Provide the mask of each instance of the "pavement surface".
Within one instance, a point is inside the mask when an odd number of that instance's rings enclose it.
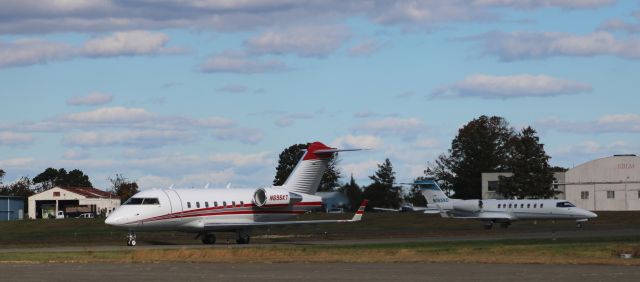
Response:
[[[205,245],[200,243],[199,240],[194,240],[194,244],[157,244],[159,243],[150,244],[146,243],[143,237],[138,236],[139,245],[134,247],[130,247],[123,241],[122,245],[82,246],[66,246],[35,248],[0,248],[0,253],[6,253],[51,252],[72,252],[95,251],[121,251],[138,249],[142,250],[161,249],[206,248],[247,247],[273,246],[296,245],[348,245],[371,244],[409,243],[416,242],[453,242],[476,241],[509,240],[540,239],[556,240],[582,238],[582,239],[597,238],[626,237],[640,237],[640,228],[628,229],[594,230],[577,229],[569,231],[541,232],[511,233],[465,236],[442,236],[420,237],[401,237],[391,238],[387,237],[360,239],[334,240],[303,240],[291,242],[264,243],[243,245],[236,245],[235,242],[230,243],[220,240],[214,245]]]
[[[421,281],[537,281],[579,281],[583,282],[596,281],[640,281],[640,267],[592,265],[545,265],[469,264],[432,263],[428,264],[406,263],[381,264],[377,263],[290,263],[282,264],[260,263],[245,264],[207,263],[161,263],[157,264],[0,264],[0,281],[84,281],[197,281],[202,280],[243,281]]]

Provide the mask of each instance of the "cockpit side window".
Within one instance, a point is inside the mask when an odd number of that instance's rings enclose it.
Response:
[[[575,207],[574,205],[569,202],[558,202],[556,205],[556,207]]]
[[[158,205],[160,204],[158,198],[144,198],[144,200],[142,204],[147,205]]]

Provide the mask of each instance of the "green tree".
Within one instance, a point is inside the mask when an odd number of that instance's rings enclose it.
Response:
[[[309,143],[305,144],[294,144],[285,149],[280,153],[279,158],[278,165],[276,169],[276,174],[273,181],[273,185],[278,186],[283,185],[297,164],[304,154],[304,150],[308,147]],[[341,174],[337,166],[339,161],[338,154],[334,154],[328,165],[328,167],[323,176],[317,191],[333,191],[333,188],[339,186],[339,181]]]
[[[549,158],[544,149],[544,145],[539,142],[539,138],[534,129],[530,127],[526,127],[518,134],[512,137],[508,143],[509,165],[513,174],[509,177],[500,176],[498,192],[506,198],[518,197],[519,198],[552,198],[555,194],[552,186],[553,178],[553,172],[548,163]]]
[[[115,178],[108,178],[112,185],[111,191],[119,197],[122,202],[126,201],[134,195],[139,192],[138,186],[135,181],[130,181],[120,174],[116,174]]]
[[[514,131],[504,118],[495,116],[489,117],[483,115],[460,128],[447,154],[443,154],[437,159],[435,164],[431,164],[426,174],[427,176],[436,177],[446,188],[454,191],[456,198],[469,199],[481,197],[481,172],[508,171],[508,152],[507,143],[514,135]]]
[[[56,186],[65,187],[93,187],[90,181],[88,176],[84,174],[81,170],[75,169],[68,173],[64,168],[56,169],[49,167],[44,171],[33,178],[33,183],[38,185],[38,191],[44,191],[52,188]]]
[[[2,184],[3,177],[5,176],[5,171],[1,169],[0,170],[0,184]]]
[[[401,189],[397,186],[394,186],[395,180],[395,172],[393,171],[393,167],[388,157],[382,164],[378,164],[378,170],[369,179],[375,181],[364,189],[363,197],[369,200],[371,207],[399,208],[401,201],[400,193]]]
[[[352,174],[349,183],[346,183],[342,186],[339,189],[340,192],[345,194],[349,200],[350,205],[350,209],[353,211],[357,210],[359,207],[359,205],[362,200],[362,191],[358,184],[356,183],[354,178]]]

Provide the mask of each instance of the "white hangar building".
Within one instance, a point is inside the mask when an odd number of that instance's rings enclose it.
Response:
[[[120,205],[120,200],[117,195],[94,188],[88,187],[55,187],[48,190],[35,194],[28,198],[28,216],[30,219],[43,218],[54,218],[62,211],[64,217],[72,217],[84,213],[90,213],[96,215],[103,215],[107,216]]]
[[[595,211],[629,211],[640,210],[640,157],[633,155],[614,155],[614,156],[597,159],[582,164],[563,172],[555,172],[553,187],[558,193],[556,198],[565,199],[584,209]],[[511,176],[511,173],[482,173],[482,199],[501,198],[496,192],[499,182],[499,176]]]
[[[615,211],[640,210],[640,157],[633,155],[613,155],[615,156],[593,160],[575,167],[565,172],[565,198],[579,207],[596,211]]]

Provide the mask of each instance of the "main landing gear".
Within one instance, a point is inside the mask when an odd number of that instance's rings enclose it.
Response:
[[[136,239],[136,235],[134,231],[129,231],[128,235],[127,236],[127,245],[130,246],[135,246],[137,244]]]
[[[250,242],[250,236],[247,231],[237,231],[238,237],[236,241],[237,244],[249,244]]]
[[[493,221],[486,221],[483,226],[484,226],[484,228],[488,230],[492,229],[493,225]]]
[[[210,234],[202,234],[201,239],[203,244],[215,244],[216,240],[216,236],[214,234],[208,233]]]

